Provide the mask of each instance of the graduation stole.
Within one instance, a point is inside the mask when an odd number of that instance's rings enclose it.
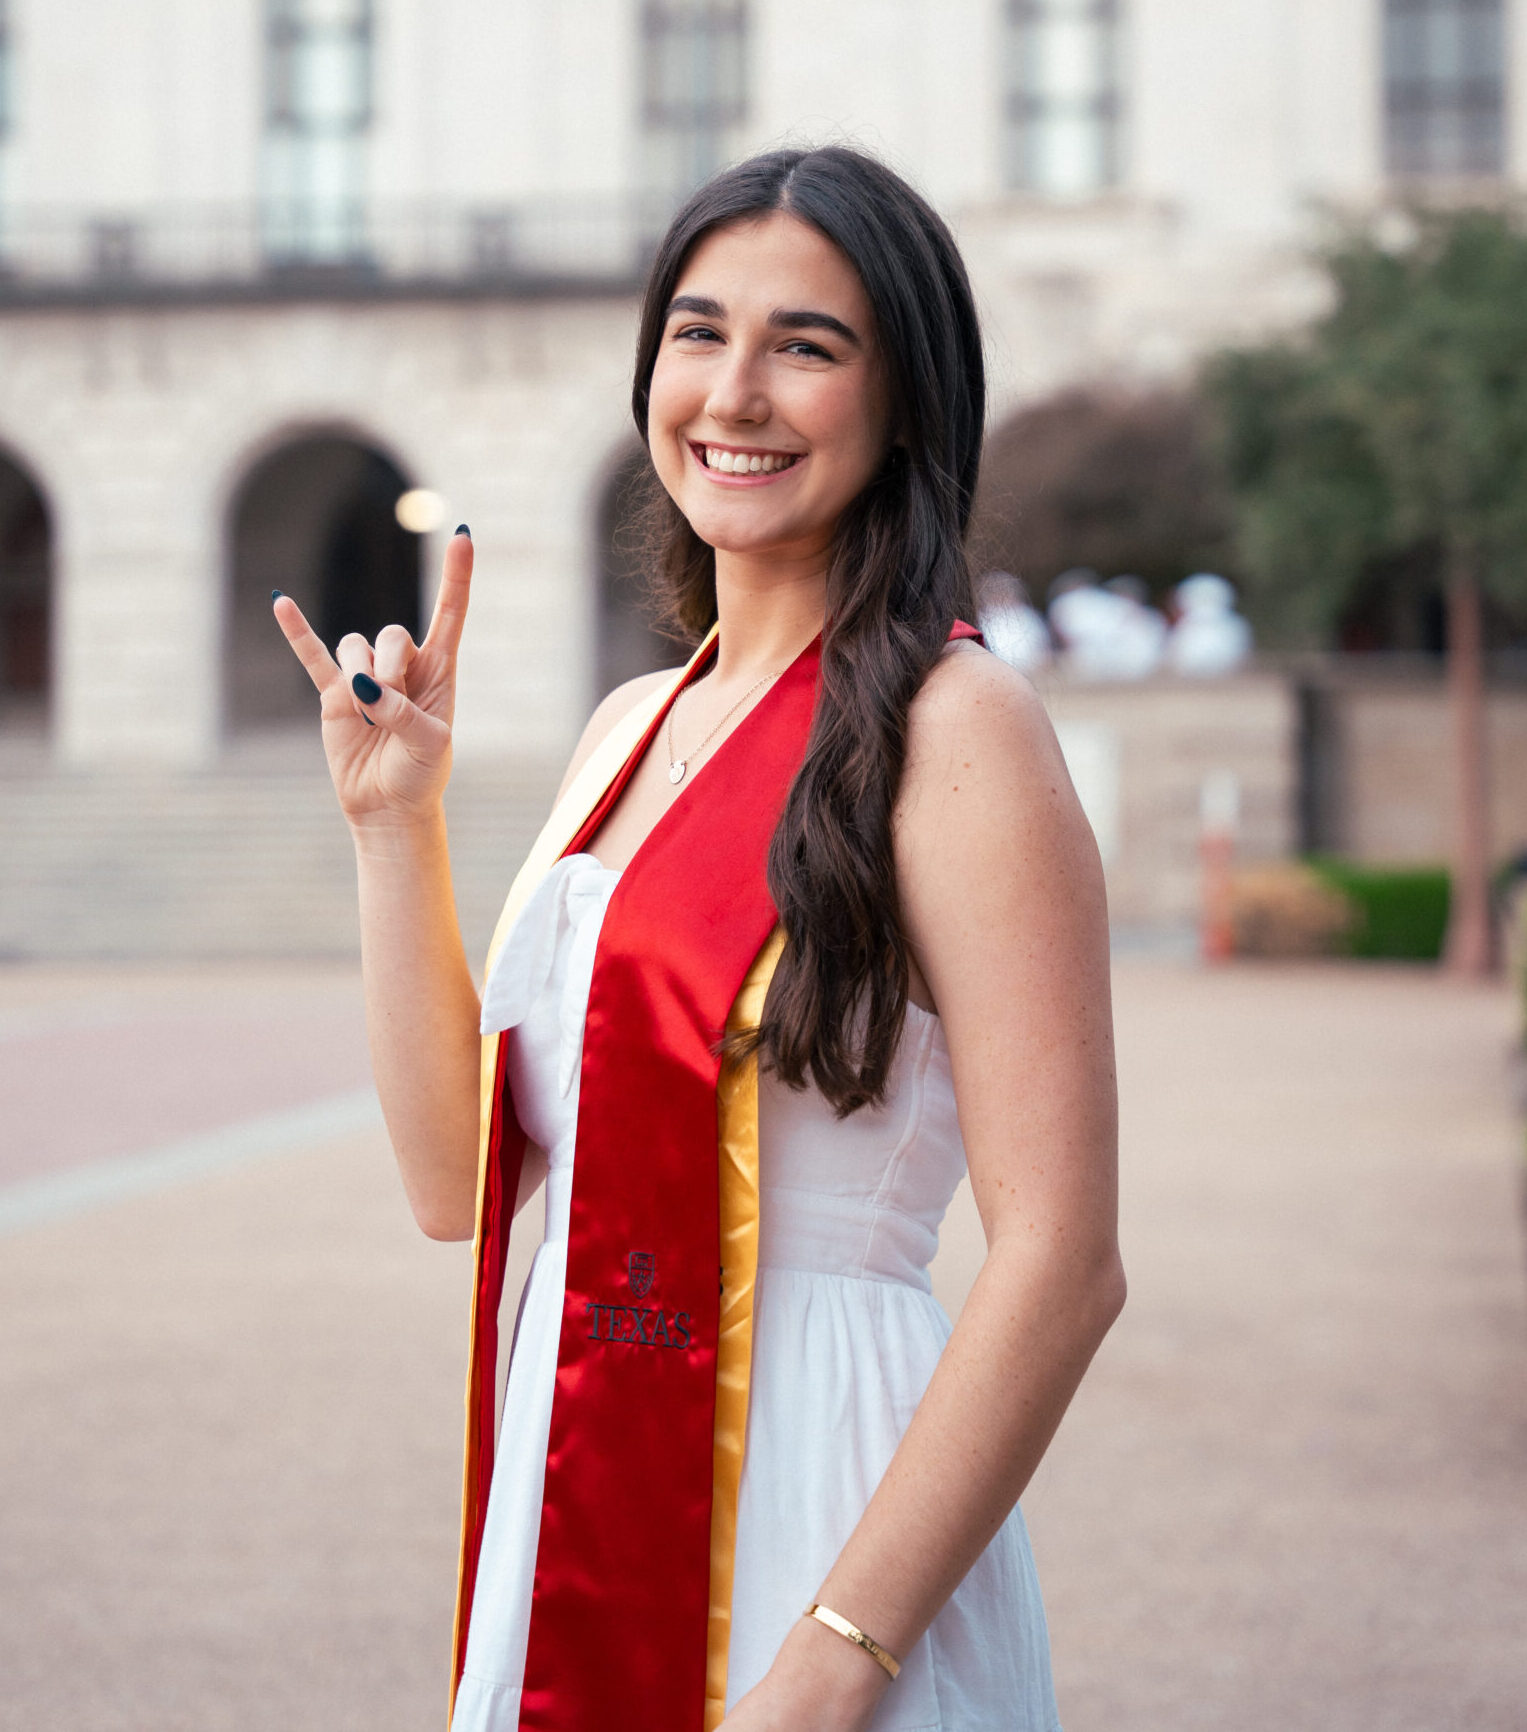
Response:
[[[723,1065],[718,1051],[725,1031],[756,1026],[782,942],[764,873],[768,846],[807,744],[816,695],[819,641],[804,651],[703,766],[645,840],[614,889],[598,942],[584,1035],[565,1291],[521,1714],[520,1732],[710,1732],[724,1717],[736,1516],[747,1415],[758,1220],[757,1071],[753,1060]],[[498,1313],[525,1144],[505,1080],[505,1035],[484,1038],[482,1123],[453,1694],[461,1675],[494,1459]],[[557,858],[583,850],[612,808],[678,694],[711,660],[714,629],[684,670],[617,724],[574,779],[516,878],[490,950],[489,967],[519,911]]]

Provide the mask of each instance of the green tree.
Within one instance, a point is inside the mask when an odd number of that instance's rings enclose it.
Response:
[[[1332,310],[1298,341],[1221,354],[1206,369],[1205,386],[1218,413],[1236,509],[1239,562],[1255,610],[1293,640],[1326,641],[1357,583],[1378,563],[1430,550],[1445,586],[1457,801],[1448,961],[1460,972],[1483,973],[1491,967],[1482,597],[1488,591],[1509,607],[1527,601],[1527,231],[1520,212],[1412,212],[1404,245],[1386,245],[1374,234],[1349,235],[1325,254],[1334,289]]]

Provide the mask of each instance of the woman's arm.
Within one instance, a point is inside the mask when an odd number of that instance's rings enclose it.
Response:
[[[354,827],[367,1026],[373,1073],[406,1194],[419,1227],[432,1239],[469,1239],[474,1232],[479,1144],[480,1004],[459,931],[443,811]]]
[[[332,657],[289,596],[274,598],[274,616],[320,693],[323,740],[335,789],[355,842],[368,1036],[378,1093],[410,1205],[424,1232],[441,1239],[472,1235],[478,1142],[478,998],[462,946],[452,886],[442,801],[450,770],[457,653],[468,602],[473,555],[469,534],[458,532],[448,544],[434,616],[421,645],[397,624],[382,629],[374,648],[358,633],[343,638]]]
[[[906,1654],[996,1532],[1034,1471],[1095,1351],[1122,1306],[1125,1286],[1116,1241],[1116,1110],[1105,895],[1099,858],[1044,711],[1028,683],[990,655],[951,649],[914,703],[896,840],[899,893],[914,954],[944,1023],[974,1195],[987,1233],[988,1255],[926,1392],[872,1500],[816,1596],[899,1656]],[[850,1732],[864,1725],[890,1682],[874,1660],[813,1620],[796,1623],[767,1679],[727,1717],[727,1732]]]
[[[434,1239],[468,1239],[474,1232],[479,1134],[480,1001],[462,943],[451,878],[443,799],[450,771],[457,654],[468,603],[473,557],[470,536],[459,531],[448,544],[435,612],[423,643],[416,645],[401,625],[386,626],[373,647],[356,633],[344,638],[332,658],[289,596],[274,599],[275,618],[320,692],[324,743],[333,781],[356,848],[366,1014],[373,1072],[404,1187],[418,1225]],[[643,679],[611,693],[589,722],[562,787],[647,684]],[[527,1155],[516,1209],[540,1182],[545,1156],[532,1148]]]

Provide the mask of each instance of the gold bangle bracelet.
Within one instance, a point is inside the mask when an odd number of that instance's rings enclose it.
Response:
[[[839,1614],[816,1602],[807,1607],[804,1616],[812,1617],[863,1649],[894,1679],[899,1675],[900,1664],[891,1654],[860,1629]]]

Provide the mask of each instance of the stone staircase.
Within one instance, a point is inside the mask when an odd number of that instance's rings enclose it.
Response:
[[[215,768],[200,772],[126,768],[70,772],[51,766],[41,753],[12,749],[0,755],[0,962],[45,959],[347,956],[359,950],[353,855],[322,759],[311,738],[279,738],[236,747]],[[458,766],[448,796],[454,880],[469,958],[480,959],[511,878],[549,807],[561,766],[509,761]]]

